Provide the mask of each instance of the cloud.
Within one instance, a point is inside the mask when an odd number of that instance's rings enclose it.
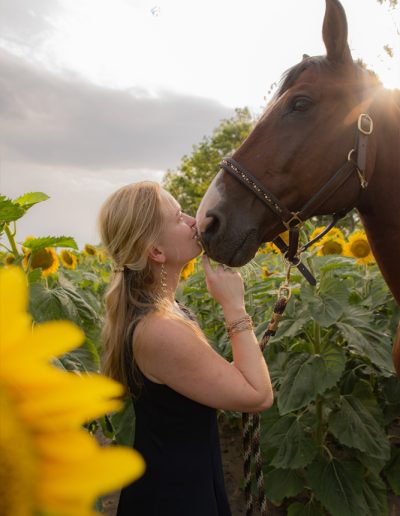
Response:
[[[163,171],[141,169],[123,170],[112,169],[102,170],[89,170],[75,167],[71,168],[63,167],[55,168],[50,166],[30,165],[15,163],[10,163],[2,167],[1,174],[1,192],[11,198],[16,198],[24,193],[32,191],[41,191],[49,195],[50,199],[32,207],[24,217],[17,222],[17,241],[22,242],[27,235],[42,236],[59,236],[64,235],[74,237],[81,249],[86,242],[99,243],[99,237],[96,225],[96,220],[101,204],[110,194],[120,187],[129,183],[145,180],[161,182]]]
[[[1,39],[20,45],[26,48],[30,45],[39,42],[48,32],[52,30],[51,16],[59,12],[60,8],[60,3],[56,0],[37,0],[29,3],[25,0],[0,0],[0,29]]]
[[[0,50],[0,130],[2,134],[3,154],[5,160],[57,166],[81,167],[97,169],[114,168],[135,168],[160,169],[175,168],[183,155],[191,152],[192,146],[213,130],[221,119],[232,115],[232,110],[213,100],[167,92],[151,95],[140,89],[116,90],[95,85],[75,77],[58,75],[34,66],[4,50]]]

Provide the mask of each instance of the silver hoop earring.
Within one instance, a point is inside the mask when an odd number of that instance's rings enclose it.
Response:
[[[161,285],[161,289],[164,295],[168,293],[167,286],[167,273],[163,263],[162,265],[161,263],[161,271],[160,275]]]

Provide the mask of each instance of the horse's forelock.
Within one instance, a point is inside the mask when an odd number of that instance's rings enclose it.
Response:
[[[319,71],[324,70],[330,70],[334,69],[334,64],[325,57],[323,56],[316,56],[312,57],[308,57],[304,59],[300,62],[295,65],[284,72],[281,78],[276,95],[279,97],[280,96],[291,87],[294,85],[299,77],[306,69],[313,68]]]

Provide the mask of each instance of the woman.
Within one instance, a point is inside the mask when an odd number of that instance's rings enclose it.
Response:
[[[251,321],[245,310],[243,282],[239,274],[220,265],[213,270],[206,255],[202,257],[208,291],[222,307],[232,346],[234,362],[230,363],[213,350],[188,310],[175,301],[175,293],[183,266],[201,253],[201,246],[198,241],[194,218],[182,213],[178,202],[156,183],[143,182],[119,188],[103,205],[99,217],[99,228],[103,244],[115,263],[115,273],[106,297],[106,317],[103,333],[104,351],[103,372],[124,384],[133,398],[136,420],[134,448],[143,454],[147,467],[144,477],[121,491],[117,516],[227,516],[231,514],[224,485],[215,409],[243,411],[262,411],[272,406],[273,394],[267,367],[254,334]]]

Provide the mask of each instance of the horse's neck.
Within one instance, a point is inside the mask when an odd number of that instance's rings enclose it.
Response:
[[[400,272],[399,268],[400,258],[400,109],[394,101],[385,103],[380,113],[376,118],[375,130],[376,138],[376,149],[375,164],[370,183],[358,207],[372,249],[383,276],[397,301],[400,305]]]

